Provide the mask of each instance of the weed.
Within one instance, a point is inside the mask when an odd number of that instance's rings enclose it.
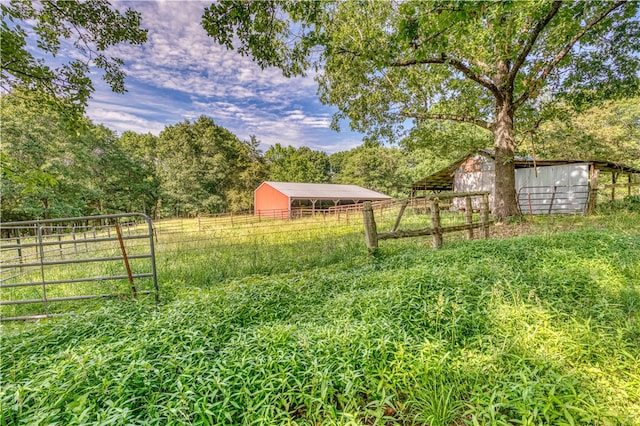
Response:
[[[191,425],[284,424],[311,425],[460,424],[640,424],[640,320],[638,309],[640,298],[640,230],[619,223],[632,218],[590,218],[573,231],[574,219],[535,219],[540,235],[500,240],[478,240],[448,244],[434,252],[416,240],[388,241],[374,258],[367,256],[361,234],[344,229],[341,236],[332,238],[325,225],[293,242],[276,232],[260,241],[241,235],[237,242],[173,237],[157,244],[163,304],[107,300],[81,314],[33,323],[2,325],[0,424],[187,424]]]

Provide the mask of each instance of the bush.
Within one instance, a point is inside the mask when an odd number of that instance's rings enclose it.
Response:
[[[635,212],[640,212],[640,195],[632,195],[628,196],[621,200],[615,200],[611,202],[603,204],[598,205],[597,210],[598,213],[610,213],[622,211]]]

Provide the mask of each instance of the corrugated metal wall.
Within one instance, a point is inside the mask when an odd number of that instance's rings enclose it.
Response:
[[[582,213],[586,211],[589,191],[589,164],[585,163],[515,169],[515,175],[519,206],[523,214]],[[454,192],[488,191],[491,193],[489,201],[492,210],[494,198],[495,164],[493,159],[480,155],[476,155],[466,160],[456,171],[454,177]],[[473,209],[480,209],[480,199],[476,197],[472,201]],[[453,204],[454,208],[464,209],[463,202],[456,199]]]
[[[454,192],[470,192],[485,191],[490,192],[489,201],[490,209],[492,209],[493,203],[493,192],[495,177],[495,164],[492,159],[480,155],[476,155],[466,160],[456,171],[454,177]],[[458,209],[465,209],[465,200],[461,198],[455,198],[453,201],[453,206]],[[472,209],[479,210],[482,197],[472,197]]]
[[[572,164],[521,169],[516,169],[516,189],[521,210],[523,214],[582,213],[586,211],[589,191],[589,164],[582,163],[580,164]]]

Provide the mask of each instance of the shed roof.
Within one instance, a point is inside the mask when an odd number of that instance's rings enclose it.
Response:
[[[470,154],[461,158],[450,165],[414,183],[411,187],[415,190],[420,190],[449,191],[453,189],[454,174],[464,161],[474,155],[481,155],[495,160],[495,156],[493,152],[488,150],[479,150],[478,152]],[[607,161],[569,159],[535,160],[532,158],[515,157],[514,162],[515,169],[523,168],[552,166],[583,163],[592,164],[596,169],[607,172],[619,172],[635,174],[640,174],[640,169],[635,168],[618,163]]]
[[[381,200],[390,199],[391,197],[387,195],[355,185],[327,184],[305,183],[279,182],[266,181],[262,184],[267,184],[292,199],[345,200]]]

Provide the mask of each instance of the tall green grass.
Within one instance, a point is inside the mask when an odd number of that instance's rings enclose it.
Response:
[[[162,305],[107,300],[99,310],[37,323],[2,325],[1,424],[158,424],[296,424],[300,425],[413,424],[435,425],[640,424],[640,235],[638,214],[616,217],[534,219],[538,236],[450,243],[435,252],[419,239],[384,242],[376,256],[369,256],[351,235],[320,242],[315,251],[311,242],[284,242],[268,247],[278,261],[261,254],[234,269],[212,266],[212,258],[223,265],[225,255],[221,245],[214,250],[174,246],[162,261]],[[229,245],[230,250],[241,250],[242,245]]]

